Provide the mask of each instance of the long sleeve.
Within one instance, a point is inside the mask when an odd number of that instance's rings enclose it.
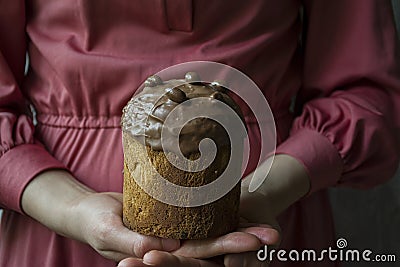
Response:
[[[20,89],[24,76],[25,55],[26,47],[25,18],[25,1],[20,0],[6,1],[0,0],[0,111],[0,206],[21,212],[20,201],[21,195],[25,187],[34,176],[47,169],[54,168],[65,168],[64,165],[52,157],[38,141],[34,139],[34,127],[29,116],[27,114],[27,103]]]
[[[298,96],[302,105],[301,113],[294,121],[289,138],[277,148],[277,152],[292,155],[303,163],[311,178],[311,192],[331,186],[341,185],[362,188],[368,188],[383,182],[392,177],[398,166],[399,155],[400,95],[400,79],[399,50],[390,0],[363,0],[309,1],[305,0],[304,5],[308,23],[305,41],[305,50],[302,88]]]

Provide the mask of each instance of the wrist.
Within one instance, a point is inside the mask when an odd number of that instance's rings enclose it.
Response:
[[[296,159],[288,155],[280,154],[276,155],[270,171],[267,176],[264,182],[260,187],[261,193],[265,195],[266,201],[274,205],[276,215],[278,215],[285,210],[291,205],[306,195],[310,189],[310,179],[304,166]]]
[[[69,236],[70,232],[68,228],[70,219],[70,207],[79,199],[93,192],[91,189],[80,183],[67,171],[54,169],[43,172],[36,176],[25,188],[21,200],[21,206],[24,212],[47,227],[61,235]]]
[[[255,191],[250,193],[248,189],[252,177],[252,173],[242,181],[242,199],[243,205],[241,208],[242,211],[247,209],[251,206],[267,211],[262,217],[268,217],[268,219],[274,219],[291,205],[307,194],[310,188],[310,180],[306,170],[302,164],[296,159],[288,155],[280,154],[275,156],[275,157],[267,176],[261,184]],[[255,209],[252,213],[256,213]],[[249,214],[250,212],[243,211]]]

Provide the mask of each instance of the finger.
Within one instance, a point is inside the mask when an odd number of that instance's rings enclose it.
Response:
[[[121,202],[122,204],[123,200],[123,195],[122,193],[112,192],[108,192],[104,193],[106,194]]]
[[[149,265],[144,264],[142,259],[134,258],[125,258],[118,263],[117,267],[148,267]]]
[[[102,222],[103,227],[101,229],[99,234],[100,238],[100,246],[101,250],[105,250],[118,251],[125,254],[142,258],[145,253],[151,250],[156,250],[173,251],[180,247],[180,240],[169,239],[147,236],[132,231],[125,227],[120,216],[123,214],[114,214],[118,216],[109,216],[104,218]],[[121,202],[122,193],[104,193],[116,201]]]
[[[162,267],[172,267],[170,266],[179,267],[224,267],[214,262],[205,260],[190,258],[185,257],[171,254],[171,253],[160,251],[151,251],[146,253],[143,259],[144,263],[151,266]]]
[[[278,244],[280,239],[280,235],[278,231],[277,230],[272,228],[268,225],[264,225],[262,226],[256,226],[244,228],[240,228],[237,230],[247,233],[251,234],[255,236],[259,239],[261,243],[265,245],[269,245]]]
[[[172,251],[177,249],[180,245],[179,240],[165,239],[156,237],[146,236],[132,231],[124,226],[120,217],[118,216],[109,216],[101,219],[103,220],[98,224],[101,226],[94,230],[96,234],[96,239],[94,240],[92,245],[100,251],[117,251],[123,254],[142,258],[145,253],[151,250],[159,250]]]
[[[122,227],[114,229],[114,233],[110,234],[108,239],[110,247],[114,250],[121,251],[119,252],[140,258],[142,258],[147,251],[155,250],[172,251],[178,249],[180,245],[180,240],[169,239],[147,236],[134,232],[122,226]]]
[[[194,258],[208,258],[213,257],[224,254],[233,253],[238,253],[257,250],[261,246],[261,242],[255,235],[243,232],[233,232],[226,235],[216,238],[211,238],[203,240],[190,240],[184,241],[181,247],[172,253],[175,255]]]
[[[257,259],[257,257],[256,252],[246,252],[248,253],[232,254],[225,255],[224,262],[224,266],[227,267],[267,267],[268,263],[267,262],[263,262]]]

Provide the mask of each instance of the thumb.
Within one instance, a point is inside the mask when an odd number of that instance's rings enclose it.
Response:
[[[142,258],[147,252],[152,250],[173,251],[180,247],[180,240],[161,238],[150,236],[146,236],[135,232],[130,230],[121,224],[119,227],[115,227],[109,235],[107,237],[109,249],[116,250],[122,253]]]

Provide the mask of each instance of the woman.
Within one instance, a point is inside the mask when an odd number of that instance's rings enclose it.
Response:
[[[264,226],[251,227],[210,242],[190,242],[180,245],[178,241],[145,237],[132,232],[122,226],[120,218],[121,194],[95,192],[122,192],[122,157],[120,123],[121,110],[134,91],[148,76],[176,63],[197,60],[209,60],[225,63],[241,70],[257,83],[269,102],[276,120],[278,136],[277,157],[268,178],[254,195],[243,190],[241,212],[244,218],[253,223],[273,223],[277,217],[282,228],[281,247],[288,249],[312,248],[319,250],[335,245],[332,219],[325,188],[338,185],[366,188],[382,182],[391,177],[397,166],[399,154],[397,132],[399,125],[400,89],[398,51],[390,1],[366,0],[313,1],[273,0],[231,1],[181,0],[91,1],[87,0],[67,1],[16,1],[1,1],[0,20],[0,108],[1,147],[0,168],[0,203],[5,209],[1,225],[0,266],[115,266],[114,261],[122,260],[120,266],[194,266],[222,266],[206,258],[226,254],[224,266],[256,266],[255,251],[263,244],[276,244],[276,232]],[[253,151],[257,151],[258,133],[249,113],[244,109]],[[27,101],[36,108],[38,125],[34,127],[27,111]],[[335,266],[334,261],[325,263],[301,262],[300,266]],[[30,56],[30,69],[24,78],[25,50]],[[303,8],[307,21],[306,27],[302,28],[299,12]],[[271,266],[297,266],[292,262],[280,262],[275,260]],[[290,112],[291,101],[297,94],[296,113]]]

